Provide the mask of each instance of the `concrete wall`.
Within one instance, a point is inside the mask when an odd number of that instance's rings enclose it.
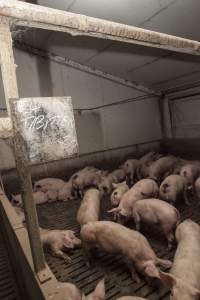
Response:
[[[173,137],[176,138],[199,138],[200,136],[200,95],[196,95],[194,96],[190,96],[186,98],[181,98],[172,102],[171,101],[172,123],[173,128],[172,126]]]
[[[152,148],[151,143],[161,139],[162,135],[161,133],[160,118],[158,102],[157,98],[140,99],[130,102],[126,101],[144,94],[132,89],[81,71],[35,56],[26,53],[16,49],[15,54],[16,63],[18,66],[17,71],[17,75],[20,97],[57,96],[72,96],[73,104],[75,111],[75,115],[80,155],[112,149],[120,149],[129,149],[120,152],[120,157],[130,155],[130,148],[137,144],[142,144],[149,145],[149,149]],[[0,161],[1,169],[8,169],[14,167],[14,161],[11,154],[9,156],[9,144],[4,142],[0,141]],[[3,98],[2,86],[0,84],[0,102],[1,108],[5,108],[5,104]],[[92,110],[83,110],[103,106],[103,108]],[[76,109],[80,109],[79,113]],[[125,103],[121,104],[122,100]]]

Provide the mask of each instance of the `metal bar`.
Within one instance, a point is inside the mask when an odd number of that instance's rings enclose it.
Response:
[[[33,27],[51,30],[67,32],[73,35],[84,35],[99,38],[118,41],[135,44],[143,45],[149,47],[153,47],[167,50],[195,55],[200,55],[200,42],[174,36],[140,28],[126,25],[82,15],[59,10],[14,0],[1,0],[0,5],[0,15],[13,18],[15,24],[29,27]]]
[[[7,109],[12,121],[14,137],[13,136],[14,144],[14,151],[17,169],[21,185],[23,203],[24,207],[27,226],[32,253],[35,270],[37,272],[41,272],[41,270],[45,270],[45,262],[44,255],[40,238],[37,215],[36,210],[35,203],[33,199],[32,189],[31,176],[30,170],[28,164],[28,159],[26,151],[26,144],[23,138],[20,134],[17,129],[17,125],[11,99],[14,98],[18,98],[18,93],[17,80],[16,76],[14,58],[12,46],[12,40],[9,23],[5,18],[1,18],[0,29],[0,41],[1,45],[0,50],[1,68],[4,88],[6,100]]]

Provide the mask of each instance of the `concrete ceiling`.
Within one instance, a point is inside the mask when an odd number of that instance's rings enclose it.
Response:
[[[186,79],[193,81],[199,79],[200,73],[200,58],[172,52],[139,46],[86,37],[73,37],[64,33],[32,29],[26,32],[23,38],[26,43],[36,48],[38,48],[101,70],[142,84],[158,90],[163,90],[175,85],[185,83]],[[31,0],[26,2],[28,2],[63,10],[109,20],[121,23],[127,24],[191,39],[200,40],[200,32],[198,27],[200,18],[200,0],[194,0],[100,0]]]

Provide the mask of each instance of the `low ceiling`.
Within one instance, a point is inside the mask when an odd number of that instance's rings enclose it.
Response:
[[[65,33],[34,29],[29,29],[23,36],[23,42],[32,46],[32,47],[41,49],[109,73],[139,83],[157,90],[165,90],[172,87],[199,80],[200,72],[200,57],[176,53],[168,51],[99,39],[77,36],[79,37],[73,37]],[[200,32],[198,27],[200,18],[200,0],[194,0],[100,0],[33,0],[28,2],[45,6],[104,19],[170,34],[200,41]]]

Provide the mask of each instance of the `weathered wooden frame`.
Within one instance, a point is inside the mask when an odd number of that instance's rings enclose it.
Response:
[[[10,118],[10,99],[19,99],[16,74],[16,66],[14,60],[12,45],[12,40],[10,27],[14,24],[23,26],[32,27],[65,32],[75,35],[82,35],[134,44],[143,45],[149,47],[153,47],[193,55],[200,55],[200,42],[186,39],[148,30],[89,17],[62,11],[14,0],[0,0],[0,54],[1,68],[8,115]],[[18,154],[19,150],[15,144],[15,151],[16,155],[17,167],[20,173],[23,184],[26,191],[23,196],[24,200],[28,226],[29,238],[32,242],[32,255],[35,268],[39,275],[41,282],[43,277],[47,280],[49,275],[46,272],[43,254],[41,251],[41,246],[38,229],[34,233],[33,227],[38,226],[36,212],[34,204],[30,204],[30,199],[27,194],[32,194],[30,178],[30,170],[27,168],[26,161],[24,165],[23,158]],[[7,118],[0,122],[0,136],[5,137],[10,136],[12,122]],[[40,242],[34,244],[32,239],[36,239]],[[103,76],[106,74],[96,74]],[[44,272],[40,273],[42,268]]]

